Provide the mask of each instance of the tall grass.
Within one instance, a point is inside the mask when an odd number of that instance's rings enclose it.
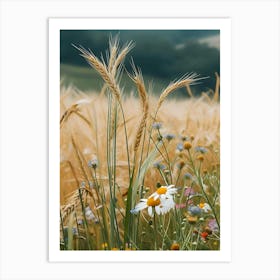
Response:
[[[102,91],[85,94],[73,88],[61,86],[61,107],[60,134],[61,138],[60,202],[61,238],[60,242],[62,250],[218,250],[220,242],[220,217],[219,130],[220,123],[218,94],[219,86],[218,76],[215,92],[204,93],[198,98],[192,97],[191,86],[203,79],[196,74],[189,74],[170,84],[160,93],[159,98],[147,89],[140,69],[132,64],[133,72],[128,74],[135,85],[135,93],[127,96],[119,86],[123,70],[123,61],[133,46],[131,42],[120,49],[118,38],[111,38],[106,58],[98,58],[93,52],[82,47],[73,46],[105,82]],[[177,88],[186,88],[186,94],[191,97],[179,101],[174,97]],[[147,203],[148,209],[138,210],[141,203]]]

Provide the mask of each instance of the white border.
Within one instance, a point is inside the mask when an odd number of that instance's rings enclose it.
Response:
[[[278,0],[186,0],[182,1],[148,0],[113,1],[43,0],[38,1],[24,0],[0,0],[0,130],[1,158],[0,197],[0,279],[6,280],[71,279],[128,280],[132,279],[177,280],[193,279],[200,280],[246,280],[280,280],[279,222],[280,206],[279,179],[279,94],[280,4]],[[128,263],[52,263],[48,261],[48,97],[48,17],[77,17],[81,18],[116,17],[220,17],[229,16],[232,20],[232,196],[232,261],[228,263],[188,263],[184,264],[172,263]],[[267,232],[267,225],[271,231]],[[265,239],[263,233],[267,234]]]
[[[116,18],[82,19],[68,19],[50,18],[49,23],[49,133],[49,197],[52,198],[49,207],[49,261],[54,262],[141,262],[225,262],[231,261],[231,201],[230,197],[231,187],[231,106],[231,29],[231,22],[229,18],[210,19],[162,18]],[[134,30],[139,29],[191,29],[220,30],[220,50],[221,100],[221,247],[219,251],[107,251],[63,251],[59,250],[59,166],[59,118],[60,76],[59,68],[60,42],[60,29],[93,29],[97,30],[108,29],[113,30],[130,29]]]

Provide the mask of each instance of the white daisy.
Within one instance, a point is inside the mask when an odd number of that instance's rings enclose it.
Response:
[[[98,222],[98,219],[97,219],[89,206],[88,205],[85,209],[85,214],[86,218],[88,221],[92,221],[96,223]]]
[[[162,214],[161,213],[161,206],[160,208],[161,203],[160,199],[149,198],[147,199],[141,199],[139,203],[135,206],[135,208],[130,211],[132,214],[136,214],[140,211],[146,209],[144,208],[148,208],[148,214],[152,217],[154,213],[153,212],[153,207],[158,215]]]
[[[168,186],[162,186],[156,190],[153,194],[148,197],[151,198],[153,197],[155,200],[159,198],[161,199],[165,199],[167,197],[171,197],[173,199],[172,195],[176,194],[178,189],[174,188],[174,185],[170,185]]]
[[[210,212],[211,210],[211,208],[209,204],[205,203],[199,203],[198,207],[204,211],[206,213]]]
[[[170,210],[175,208],[175,203],[172,196],[170,195],[162,195],[160,199],[161,203],[159,207],[160,207],[160,212],[161,214],[165,214],[170,211]]]
[[[173,184],[169,186],[163,186],[157,189],[158,190],[148,197],[148,199],[141,199],[139,203],[135,206],[135,208],[131,210],[131,213],[136,214],[140,211],[146,209],[144,208],[148,208],[148,213],[151,217],[154,215],[153,210],[153,208],[158,215],[163,214],[165,214],[175,207],[175,203],[172,195],[176,193],[177,191]]]

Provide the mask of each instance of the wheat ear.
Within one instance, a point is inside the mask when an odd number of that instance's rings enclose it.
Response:
[[[95,56],[91,51],[88,51],[82,47],[78,47],[74,45],[73,45],[75,48],[81,52],[81,56],[85,58],[91,67],[93,67],[101,76],[104,81],[109,87],[119,103],[121,103],[121,96],[120,89],[118,85],[115,80],[114,76],[109,72],[103,58],[102,61]]]
[[[148,98],[145,87],[142,75],[139,69],[137,71],[134,65],[134,70],[135,74],[132,78],[136,85],[141,102],[142,106],[142,117],[141,121],[137,130],[134,146],[134,152],[136,153],[139,147],[143,131],[144,131],[147,122],[149,107]]]
[[[110,37],[109,42],[109,51],[110,57],[108,59],[108,71],[111,72],[115,64],[116,58],[118,53],[119,45],[119,36],[114,36],[116,37]]]
[[[167,87],[162,93],[159,98],[159,100],[156,109],[156,115],[157,113],[165,99],[175,90],[179,88],[189,86],[193,84],[202,79],[208,78],[206,77],[200,77],[199,79],[199,75],[195,73],[191,73],[183,77],[177,81],[170,83]]]
[[[134,46],[134,43],[131,41],[130,40],[119,52],[119,53],[111,70],[111,74],[114,76],[116,75],[118,67],[122,64],[126,56]]]

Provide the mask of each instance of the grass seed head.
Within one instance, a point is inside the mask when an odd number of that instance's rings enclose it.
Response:
[[[188,141],[187,141],[185,142],[184,143],[184,149],[189,150],[192,148],[192,144]]]

